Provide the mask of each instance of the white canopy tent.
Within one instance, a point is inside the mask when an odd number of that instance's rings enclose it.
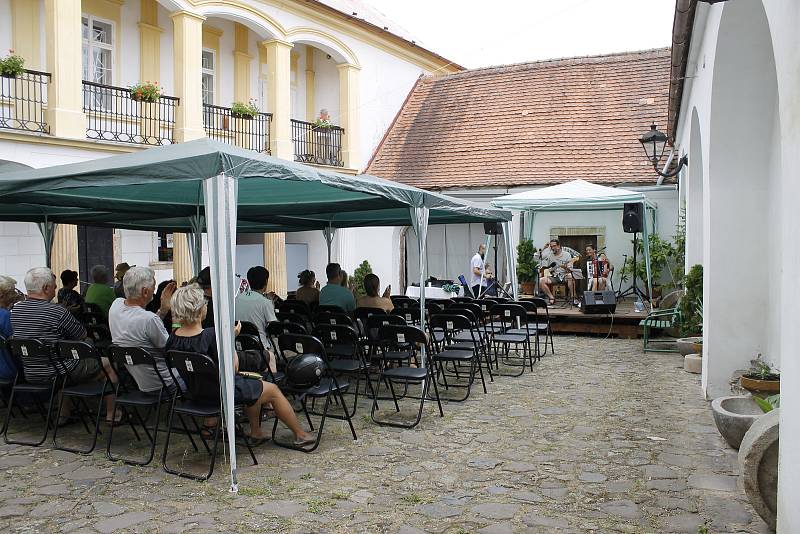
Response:
[[[622,210],[625,203],[641,203],[645,215],[649,209],[652,215],[651,226],[655,229],[655,220],[656,204],[646,198],[644,193],[618,188],[599,185],[581,179],[577,179],[557,185],[499,197],[492,200],[491,204],[496,207],[520,211],[526,213],[524,235],[528,239],[532,238],[536,212],[616,210]],[[652,285],[650,264],[648,218],[644,216],[642,228],[648,295],[652,295]]]

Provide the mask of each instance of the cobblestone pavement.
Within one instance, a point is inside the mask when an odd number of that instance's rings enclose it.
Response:
[[[258,449],[259,466],[252,466],[246,454],[239,454],[241,485],[238,498],[229,494],[224,462],[209,483],[196,483],[163,473],[158,463],[142,469],[108,461],[100,451],[85,457],[43,448],[0,446],[0,532],[111,532],[117,529],[147,532],[424,532],[696,532],[706,521],[710,532],[768,532],[737,484],[736,454],[716,432],[708,403],[701,399],[698,376],[681,371],[681,358],[673,354],[643,354],[640,341],[556,337],[556,356],[547,356],[522,378],[497,377],[486,396],[476,390],[466,403],[445,405],[445,418],[436,417],[433,405],[426,408],[422,424],[414,431],[378,427],[370,422],[363,403],[354,419],[359,439],[353,442],[345,424],[336,421],[326,426],[320,450],[309,455],[265,444]]]

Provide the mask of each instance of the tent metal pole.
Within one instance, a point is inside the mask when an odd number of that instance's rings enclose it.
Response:
[[[422,207],[409,207],[413,226],[417,235],[419,251],[420,289],[420,327],[423,332],[426,332],[425,284],[427,276],[426,270],[427,240],[427,233],[429,214],[428,208]],[[423,367],[427,367],[426,347],[424,345],[420,347],[421,355],[420,362]]]
[[[648,299],[651,303],[652,308],[652,299],[653,295],[652,290],[652,283],[651,266],[649,246],[649,236],[646,212],[647,212],[646,200],[643,197],[642,204],[642,211],[645,215],[642,222],[643,234],[643,245],[646,267],[646,271],[648,295]]]
[[[506,252],[507,275],[511,283],[513,300],[518,300],[518,291],[516,271],[516,262],[515,251],[512,245],[511,226],[512,226],[510,220],[502,222]]]
[[[214,303],[213,309],[217,349],[219,357],[221,394],[224,420],[227,433],[231,482],[230,490],[234,493],[238,493],[238,474],[236,458],[234,398],[234,357],[235,353],[234,332],[234,270],[236,249],[237,195],[236,182],[234,178],[221,173],[204,181],[203,187],[208,228],[210,270]]]

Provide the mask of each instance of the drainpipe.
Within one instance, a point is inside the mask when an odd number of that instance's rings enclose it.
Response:
[[[662,169],[661,173],[666,173],[673,160],[675,153],[675,148],[673,147]],[[657,182],[657,185],[662,185],[664,178],[663,176],[659,175]]]

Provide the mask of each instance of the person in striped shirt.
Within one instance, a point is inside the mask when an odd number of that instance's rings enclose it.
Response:
[[[11,322],[13,330],[13,337],[24,339],[36,339],[50,345],[59,340],[84,340],[88,335],[83,325],[64,307],[52,302],[56,292],[55,276],[49,268],[39,267],[29,270],[25,275],[24,284],[28,293],[27,299],[16,304],[11,311]],[[68,376],[67,383],[71,385],[94,381],[104,380],[105,376],[97,360],[84,359],[78,360],[67,359],[61,362]],[[27,359],[23,358],[23,368],[25,379],[31,383],[48,382],[57,374],[65,373],[62,369],[55,370],[49,362],[34,358]],[[117,377],[107,359],[103,356],[102,363],[112,382],[116,383]],[[113,395],[108,395],[105,399],[108,417],[110,421],[113,405]],[[61,413],[67,418],[71,407],[66,405]]]

